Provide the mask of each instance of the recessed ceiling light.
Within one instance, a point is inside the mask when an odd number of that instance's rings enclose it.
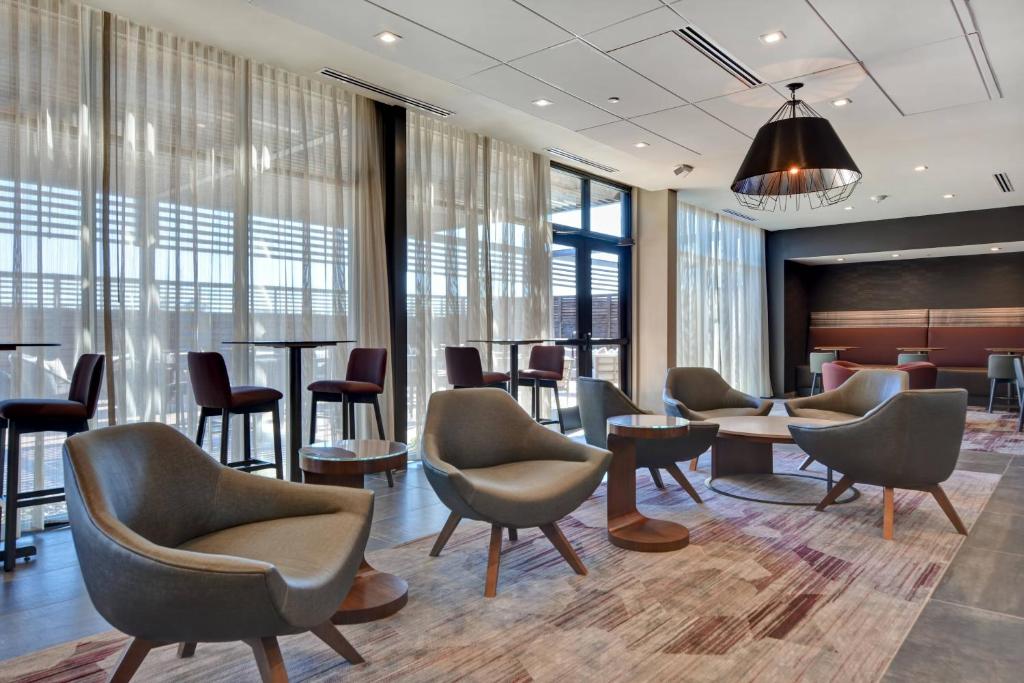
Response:
[[[878,195],[874,195],[870,197],[871,201],[878,203],[883,201],[889,197],[885,194],[880,194]]]
[[[900,256],[900,254],[898,253],[894,253],[890,255],[892,256],[890,257],[895,258],[899,258]]]
[[[944,200],[945,199],[951,199],[955,197],[955,194],[951,193],[947,193],[943,195]]]
[[[760,35],[760,40],[764,43],[769,45],[777,43],[785,39],[785,34],[781,31],[775,31]]]
[[[840,257],[835,260],[838,262],[844,262],[846,258]]]
[[[608,104],[616,104],[620,102],[620,98],[616,96],[612,96],[607,99]]]
[[[927,170],[928,170],[928,166],[926,165],[918,165],[914,167],[914,171],[919,172],[923,172]]]
[[[1001,251],[1001,247],[995,246],[994,247],[990,247],[990,251],[995,252]]]
[[[853,210],[854,207],[849,205],[844,207],[844,210],[849,211]]]
[[[848,98],[840,98],[832,101],[832,105],[836,107],[842,107],[848,105],[852,103],[852,99]]]
[[[389,44],[394,43],[401,39],[401,36],[389,31],[384,31],[375,35],[376,38],[382,42]]]
[[[649,146],[649,143],[641,141],[641,142],[634,143],[633,147],[638,148],[645,148]]]
[[[541,98],[536,100],[532,101],[532,104],[539,107],[545,107],[549,106],[554,103],[546,99]]]

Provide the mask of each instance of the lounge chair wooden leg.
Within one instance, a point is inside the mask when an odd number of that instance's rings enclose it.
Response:
[[[815,461],[813,457],[807,456],[803,462],[799,467],[801,471],[805,470]]]
[[[461,520],[461,516],[453,512],[446,521],[435,542],[429,554],[430,556],[435,557],[439,555],[449,539]]]
[[[485,588],[485,597],[495,597],[499,574],[501,546],[502,544],[502,529],[501,525],[493,524],[490,536],[490,540]]]
[[[287,683],[289,679],[276,637],[264,637],[246,640],[247,644],[252,648],[263,683]]]
[[[699,456],[698,456],[691,459],[689,467],[690,471],[697,471],[698,468],[698,464]]]
[[[696,503],[703,503],[702,499],[683,473],[676,464],[672,463],[664,468],[690,496]]]
[[[178,644],[177,655],[180,658],[190,658],[194,656],[196,650],[197,644],[196,642],[183,642]]]
[[[587,569],[578,556],[555,522],[550,524],[540,526],[541,530],[566,561],[578,575],[587,575]]]
[[[365,661],[358,652],[340,632],[337,628],[330,620],[310,629],[312,633],[336,652],[352,664],[359,664]]]
[[[891,487],[883,487],[883,538],[889,540],[893,540],[894,512],[894,489]]]
[[[392,470],[389,469],[385,471],[388,484],[389,487],[394,488],[394,479],[393,475]]]
[[[963,535],[967,535],[968,531],[940,485],[936,485],[928,489],[957,531],[959,533]]]
[[[648,468],[652,479],[657,489],[664,489],[665,486],[660,473],[657,468],[652,467]]]
[[[853,479],[847,475],[843,475],[841,479],[833,486],[815,508],[818,511],[823,511],[827,506],[832,504],[849,488],[855,483]]]
[[[152,648],[162,645],[162,643],[146,640],[139,638],[134,638],[125,649],[107,683],[127,683],[134,675]]]

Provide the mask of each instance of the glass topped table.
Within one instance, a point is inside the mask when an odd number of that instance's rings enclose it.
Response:
[[[365,474],[406,467],[408,446],[400,442],[370,439],[349,439],[330,443],[323,443],[302,447],[299,451],[299,465],[306,483],[363,488]],[[334,624],[350,624],[363,623],[390,616],[404,607],[408,598],[408,584],[400,577],[377,570],[368,563],[364,556],[351,589],[332,618]]]
[[[689,433],[689,420],[661,415],[627,415],[608,418],[608,448],[614,453],[608,472],[607,497],[608,539],[612,544],[626,549],[644,552],[665,552],[685,547],[689,541],[689,533],[686,527],[674,522],[649,518],[640,513],[636,506],[636,462],[635,441],[639,439],[670,439],[685,436]]]

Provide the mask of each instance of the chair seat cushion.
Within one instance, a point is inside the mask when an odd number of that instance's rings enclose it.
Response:
[[[507,463],[490,467],[462,469],[461,474],[473,488],[467,497],[467,503],[487,521],[515,527],[532,527],[557,521],[574,510],[591,495],[601,481],[603,470],[592,463],[557,460],[533,460]]]
[[[311,383],[308,387],[310,391],[321,393],[346,394],[381,394],[384,388],[379,385],[367,382],[343,380],[320,380]]]
[[[8,420],[52,418],[74,419],[79,418],[83,420],[87,418],[86,406],[79,402],[62,399],[11,399],[0,402],[0,417]]]
[[[519,372],[520,378],[527,379],[538,379],[560,381],[562,378],[562,374],[557,372],[545,370],[533,369],[527,369]]]
[[[358,541],[362,520],[357,515],[346,512],[279,518],[231,527],[198,537],[179,545],[179,549],[208,554],[238,557],[265,562],[274,566],[284,582],[286,594],[282,597],[279,608],[284,618],[294,625],[302,625],[308,614],[323,613],[321,602],[324,589],[342,573]]]
[[[797,409],[795,412],[797,417],[837,421],[848,421],[860,419],[860,416],[836,411],[817,409]]]
[[[509,381],[510,377],[507,373],[488,371],[484,371],[482,374],[484,384],[487,385],[500,383]]]
[[[231,388],[231,408],[242,408],[254,406],[279,400],[284,396],[281,392],[275,389],[267,387],[247,386],[236,386]]]

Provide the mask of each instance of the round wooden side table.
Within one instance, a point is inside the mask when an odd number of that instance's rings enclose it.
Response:
[[[614,455],[608,473],[607,497],[608,537],[610,542],[619,547],[640,552],[664,552],[682,548],[689,544],[689,530],[684,526],[670,521],[648,518],[638,511],[636,504],[636,464],[635,441],[639,439],[670,439],[687,435],[689,431],[689,420],[659,415],[627,415],[608,418],[608,446]]]
[[[404,443],[383,440],[363,439],[341,440],[331,445],[311,445],[299,449],[299,462],[305,483],[344,486],[363,489],[365,474],[376,473],[406,467],[408,448]],[[408,597],[408,583],[396,575],[376,570],[368,563],[364,556],[352,587],[332,619],[335,624],[354,624],[377,620],[394,614],[406,604]]]

